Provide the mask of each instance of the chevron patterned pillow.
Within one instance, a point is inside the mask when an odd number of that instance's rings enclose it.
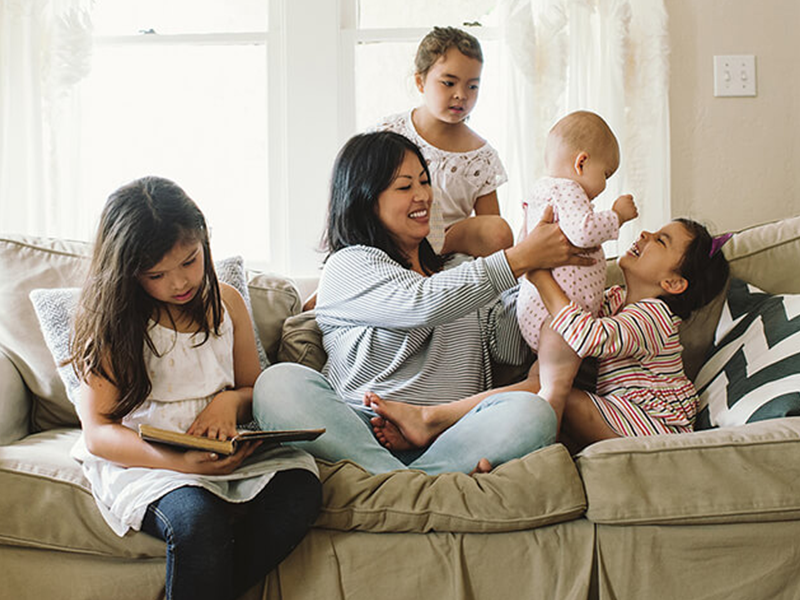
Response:
[[[741,280],[733,278],[716,332],[714,343],[695,382],[701,398],[695,429],[735,426],[762,420],[791,416],[800,416],[800,295],[771,295]]]

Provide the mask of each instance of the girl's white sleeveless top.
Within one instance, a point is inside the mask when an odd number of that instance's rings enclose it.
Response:
[[[231,502],[245,502],[254,498],[267,484],[276,471],[301,468],[317,473],[316,465],[312,457],[303,451],[288,447],[280,447],[257,453],[233,474],[225,476],[203,476],[162,469],[126,468],[89,454],[82,437],[73,450],[73,457],[82,462],[84,471],[101,512],[111,528],[121,537],[130,528],[139,530],[148,505],[169,492],[186,485],[202,487]],[[123,419],[124,425],[138,432],[138,425],[144,423],[177,431],[186,431],[196,417],[220,391],[234,386],[233,343],[233,325],[226,311],[218,335],[212,333],[202,345],[203,334],[182,333],[151,322],[149,333],[156,349],[156,353],[145,347],[145,361],[152,384],[151,393],[143,404]]]

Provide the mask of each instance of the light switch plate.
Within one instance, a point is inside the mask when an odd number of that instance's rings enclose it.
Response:
[[[714,56],[714,97],[737,97],[756,96],[756,68],[754,55],[727,55],[723,56]]]

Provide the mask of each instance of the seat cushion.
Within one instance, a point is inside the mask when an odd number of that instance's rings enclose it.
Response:
[[[70,457],[70,451],[81,432],[76,429],[58,429],[32,435],[15,443],[0,447],[0,542],[7,545],[58,550],[126,558],[165,557],[165,546],[163,542],[143,533],[131,532],[120,538],[108,527],[97,508],[88,483],[83,476],[80,465]]]
[[[323,509],[316,526],[344,531],[355,530],[371,532],[503,532],[530,529],[575,519],[584,512],[586,504],[583,488],[572,460],[564,446],[556,444],[504,464],[487,474],[472,476],[461,473],[449,473],[433,476],[414,470],[371,475],[353,462],[343,461],[333,464],[320,462],[320,477],[323,482]]]
[[[760,422],[737,427],[691,433],[608,440],[591,445],[577,457],[577,466],[584,483],[588,503],[587,518],[596,523],[613,524],[698,524],[754,522],[800,519],[800,416]]]

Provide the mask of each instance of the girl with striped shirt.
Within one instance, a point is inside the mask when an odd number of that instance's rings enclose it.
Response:
[[[595,318],[568,299],[547,270],[529,274],[552,317],[550,328],[543,328],[539,359],[542,395],[550,402],[559,418],[563,417],[562,440],[578,448],[598,440],[616,437],[688,432],[693,429],[698,399],[694,386],[684,373],[679,336],[680,321],[708,303],[724,288],[730,268],[720,249],[720,238],[712,238],[702,225],[688,219],[676,219],[654,233],[645,231],[618,262],[625,279],[625,289],[615,286],[606,291],[600,316]],[[572,389],[574,355],[598,357],[598,379],[595,393]]]

